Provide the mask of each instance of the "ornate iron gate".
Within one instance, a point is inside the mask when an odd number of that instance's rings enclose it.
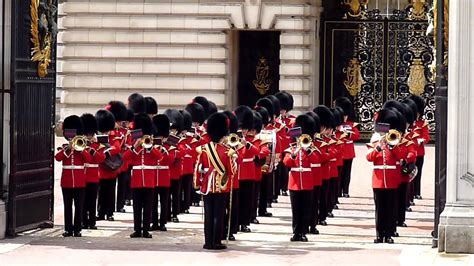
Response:
[[[411,94],[420,95],[426,99],[425,117],[429,123],[430,132],[435,133],[435,124],[434,117],[435,105],[434,94],[435,90],[434,81],[431,65],[434,59],[433,54],[433,38],[426,35],[428,25],[428,21],[407,20],[405,16],[401,13],[389,19],[383,19],[375,13],[369,13],[370,17],[366,20],[341,20],[324,22],[322,57],[322,83],[321,98],[324,104],[329,105],[339,96],[348,96],[354,103],[354,119],[360,123],[364,139],[368,139],[373,129],[373,114],[380,109],[384,102],[391,99],[402,99]]]
[[[57,2],[52,0],[32,0],[30,1],[12,1],[11,90],[4,93],[9,93],[10,105],[10,172],[8,194],[8,214],[7,235],[14,236],[19,232],[42,226],[52,226],[54,201],[53,197],[54,171],[53,153],[54,137],[55,91],[55,55],[56,51],[54,43]],[[51,55],[51,61],[48,68],[49,55]],[[38,18],[43,19],[38,24]]]

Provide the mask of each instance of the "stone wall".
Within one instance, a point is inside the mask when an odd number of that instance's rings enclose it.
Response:
[[[138,92],[155,97],[161,109],[181,106],[197,95],[203,95],[215,102],[221,108],[232,108],[235,104],[236,89],[232,80],[235,76],[232,65],[232,43],[229,32],[242,29],[281,30],[280,90],[286,90],[294,93],[296,109],[305,110],[317,103],[318,73],[319,38],[316,34],[320,11],[320,1],[282,0],[248,0],[244,1],[184,0],[63,0],[59,7],[58,66],[58,89],[62,92],[59,108],[62,117],[71,114],[94,110],[104,105],[110,100],[125,100],[130,93]]]

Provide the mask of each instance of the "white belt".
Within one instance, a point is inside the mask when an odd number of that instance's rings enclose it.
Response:
[[[252,158],[245,158],[241,161],[244,162],[252,162],[255,160]]]
[[[332,159],[329,161],[333,162],[337,161],[337,159]]]
[[[100,166],[97,164],[84,164],[84,167],[89,168],[97,168]]]
[[[185,155],[184,158],[192,158],[192,156],[190,155]]]
[[[310,164],[311,168],[316,168],[321,167],[321,164],[311,164],[311,166]]]
[[[294,172],[311,172],[311,168],[304,168],[300,167],[302,168],[291,168],[290,170]]]
[[[156,166],[138,165],[140,166],[133,166],[132,169],[135,170],[153,170],[157,169]]]
[[[344,143],[348,144],[352,144],[354,142],[352,141],[347,141]]]
[[[155,169],[160,170],[168,170],[169,168],[169,166],[156,166]]]
[[[375,168],[373,169],[384,170],[382,169],[391,170],[396,170],[396,166],[394,165],[377,165],[373,167]]]
[[[65,165],[67,166],[63,166],[62,168],[68,170],[83,170],[84,168],[84,166],[72,165]]]

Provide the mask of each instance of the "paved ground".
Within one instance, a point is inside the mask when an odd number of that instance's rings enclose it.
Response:
[[[291,235],[291,213],[288,197],[281,197],[279,202],[270,210],[275,216],[270,218],[260,218],[261,224],[250,226],[254,232],[236,235],[237,241],[229,243],[228,251],[206,251],[202,249],[203,239],[202,208],[192,207],[191,214],[179,216],[181,222],[168,225],[169,232],[154,233],[153,239],[129,239],[133,220],[130,207],[125,214],[115,214],[116,222],[98,222],[98,231],[84,230],[82,238],[62,238],[62,199],[60,191],[56,186],[55,222],[56,226],[52,229],[27,232],[16,238],[0,241],[0,265],[28,264],[32,265],[47,264],[89,264],[104,265],[127,264],[244,264],[308,264],[322,263],[334,265],[448,265],[474,265],[474,260],[469,256],[460,255],[456,256],[438,255],[435,249],[431,248],[431,232],[433,228],[433,219],[434,147],[429,147],[422,180],[423,184],[422,190],[423,200],[417,201],[413,212],[407,215],[408,228],[399,229],[400,237],[395,239],[396,244],[373,244],[374,232],[374,208],[371,189],[371,168],[364,158],[365,146],[357,146],[358,157],[354,163],[353,180],[351,187],[351,199],[341,199],[340,209],[335,211],[335,218],[329,219],[327,227],[319,227],[321,234],[316,236],[310,235],[308,243],[291,243],[289,239]]]

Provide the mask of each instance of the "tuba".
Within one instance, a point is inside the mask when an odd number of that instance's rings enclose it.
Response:
[[[154,143],[153,138],[149,135],[144,135],[141,140],[141,144],[143,148],[148,149],[152,148]]]
[[[400,142],[402,137],[400,132],[394,129],[391,129],[385,136],[385,141],[391,146],[395,146],[399,144]]]
[[[86,150],[87,144],[87,139],[83,136],[76,136],[71,140],[70,144],[73,150],[74,149],[75,151],[82,152],[85,148]]]

